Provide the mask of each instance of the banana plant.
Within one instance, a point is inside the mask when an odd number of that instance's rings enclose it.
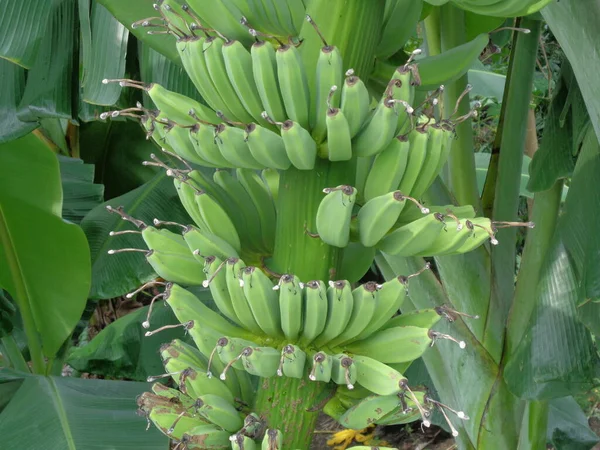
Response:
[[[175,340],[161,348],[166,374],[179,388],[178,392],[157,384],[138,403],[157,428],[186,448],[309,448],[318,410],[323,410],[347,428],[360,429],[370,424],[399,424],[418,420],[429,427],[432,412],[439,409],[462,448],[516,448],[523,438],[524,448],[539,448],[545,436],[544,406],[519,400],[502,379],[504,322],[509,312],[513,270],[515,227],[534,228],[535,222],[516,222],[524,133],[521,118],[528,107],[541,22],[529,17],[517,22],[499,144],[503,166],[494,154],[482,199],[478,196],[470,121],[477,113],[468,100],[467,70],[489,44],[489,32],[499,25],[492,19],[471,40],[466,40],[465,14],[512,17],[533,13],[548,2],[500,2],[484,7],[468,1],[431,8],[420,2],[389,1],[223,2],[212,6],[196,0],[185,4],[167,0],[157,4],[155,18],[140,18],[135,24],[173,39],[181,63],[204,101],[199,102],[154,84],[127,79],[107,79],[102,82],[140,90],[150,97],[157,109],[138,107],[104,113],[103,118],[134,114],[164,153],[143,164],[162,167],[174,184],[193,224],[176,223],[160,217],[147,224],[118,207],[107,208],[131,224],[131,229],[117,232],[111,254],[142,253],[160,278],[138,289],[162,287],[162,297],[195,342],[196,349]],[[423,355],[443,401],[415,386],[403,374],[411,362]],[[474,261],[458,283],[466,281],[495,304],[476,304],[477,296],[456,299],[457,281],[447,281],[459,266],[451,261]],[[402,53],[406,38],[391,29],[413,29],[424,15],[427,56],[419,49],[409,54]],[[147,248],[119,248],[118,237],[126,233],[141,234]],[[218,310],[214,311],[185,288],[200,285],[210,290]],[[388,281],[359,283],[375,260]],[[151,337],[165,328],[153,328],[150,313],[142,324]],[[466,365],[477,380],[460,380],[460,368]],[[448,162],[447,193],[438,179]],[[495,195],[497,186],[507,186],[501,197]],[[197,167],[214,168],[211,177]]]

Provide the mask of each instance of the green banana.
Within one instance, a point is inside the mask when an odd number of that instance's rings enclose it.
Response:
[[[197,207],[200,212],[203,222],[207,226],[211,233],[219,237],[225,241],[237,252],[241,252],[241,244],[239,235],[235,226],[227,213],[216,200],[204,191],[198,191],[194,197]]]
[[[315,96],[311,104],[312,109],[311,114],[311,119],[312,135],[317,143],[322,142],[328,134],[327,117],[331,109],[337,108],[340,104],[339,94],[336,95],[337,87],[342,85],[343,77],[343,66],[342,57],[340,51],[337,47],[328,45],[324,42],[324,47],[321,48],[317,62],[316,71],[316,78],[317,82]]]
[[[213,29],[217,29],[224,35],[231,39],[235,39],[239,40],[246,45],[251,45],[252,39],[247,30],[240,22],[243,14],[237,6],[230,1],[222,1],[215,3],[207,3],[203,0],[189,0],[187,3],[199,17],[204,24]]]
[[[281,431],[276,429],[267,429],[261,446],[261,450],[283,450],[283,435]]]
[[[284,45],[277,48],[276,55],[278,80],[283,101],[287,115],[291,121],[298,123],[303,129],[310,130],[310,92],[304,64],[297,48],[292,45]]]
[[[283,275],[278,284],[272,288],[279,291],[279,304],[281,315],[281,325],[284,336],[291,341],[296,341],[298,338],[302,329],[303,289],[304,285],[296,276],[290,275]]]
[[[280,358],[280,352],[273,348],[269,347],[246,347],[242,352],[242,362],[245,370],[252,375],[258,376],[264,378],[269,378],[276,375],[279,366]]]
[[[318,352],[313,355],[312,361],[312,367],[309,374],[309,380],[314,381],[328,382],[331,380],[333,361],[331,356],[323,352]]]
[[[339,422],[347,428],[360,430],[365,428],[373,423],[377,423],[378,420],[394,410],[399,405],[400,401],[397,394],[389,395],[372,395],[365,398],[349,409],[340,417]]]
[[[345,354],[339,354],[332,357],[333,364],[332,369],[332,381],[339,385],[345,385],[349,390],[353,390],[357,379],[357,370],[353,360]]]
[[[313,346],[320,348],[327,344],[333,339],[341,335],[351,318],[353,305],[353,299],[352,290],[349,282],[343,280],[339,281],[330,281],[327,293],[328,308],[327,309],[327,320],[324,331],[315,339]]]
[[[305,284],[305,297],[304,324],[300,340],[301,345],[305,347],[314,341],[313,340],[323,332],[327,321],[327,313],[328,303],[326,286],[322,280],[314,280]]]
[[[346,345],[345,349],[352,353],[365,354],[384,363],[399,363],[412,361],[420,357],[430,345],[432,342],[428,329],[412,326],[403,326],[390,328],[379,331],[366,339]]]
[[[420,20],[423,4],[423,0],[396,0],[385,3],[388,10],[384,23],[381,38],[376,51],[377,57],[384,60],[389,58],[395,54],[403,48],[406,42],[411,36],[413,31]]]
[[[357,368],[357,382],[370,391],[379,395],[384,396],[396,394],[402,391],[401,382],[406,379],[402,374],[383,363],[375,359],[361,355],[354,355],[353,358]]]
[[[186,96],[166,89],[157,83],[153,83],[146,91],[150,98],[165,117],[181,126],[192,126],[197,122],[189,113],[193,111],[196,116],[207,122],[211,122],[214,118],[214,111],[206,106]]]
[[[356,198],[357,190],[351,186],[342,185],[334,188],[327,188],[323,190],[326,195],[319,205],[316,217],[316,225],[319,236],[324,242],[330,245],[338,247],[344,247],[348,245],[350,234],[350,224],[353,208]]]
[[[330,161],[346,161],[352,159],[352,136],[350,131],[350,127],[347,120],[342,111],[338,108],[331,107],[331,103],[328,101],[329,106],[326,112],[325,121],[327,136],[327,156]]]
[[[226,278],[226,258],[222,259],[216,256],[207,256],[205,259],[205,271],[208,279],[203,283],[203,287],[210,289],[212,297],[216,305],[224,315],[238,325],[243,327],[244,325],[237,315],[233,306],[230,294],[229,293]]]
[[[204,418],[225,430],[231,432],[235,432],[243,426],[243,420],[239,413],[232,405],[222,398],[216,395],[209,394],[199,396],[195,403],[196,411]]]
[[[292,344],[288,344],[282,348],[280,363],[277,373],[278,376],[285,376],[299,379],[304,377],[305,373],[306,353],[298,347]]]
[[[193,226],[187,226],[182,234],[185,241],[193,255],[204,260],[205,257],[214,256],[224,259],[231,257],[237,257],[238,253],[228,242],[216,235],[208,232],[203,232],[199,229]]]
[[[140,411],[164,434],[170,438],[177,439],[181,439],[186,431],[192,428],[199,426],[206,425],[206,421],[202,418],[185,408],[178,402],[145,391],[137,400]]]
[[[377,247],[385,253],[394,255],[409,256],[420,254],[431,245],[431,244],[444,229],[446,226],[443,215],[439,213],[427,214],[422,218],[401,227],[393,231],[380,241]]]
[[[246,132],[242,129],[231,125],[221,124],[216,127],[215,136],[215,140],[222,155],[233,167],[241,167],[251,169],[262,169],[265,167],[255,159],[250,151],[246,138]]]
[[[230,437],[231,443],[231,450],[253,450],[257,449],[256,442],[249,437],[239,433],[234,435]]]
[[[216,167],[221,168],[228,168],[233,167],[232,163],[223,156],[215,140],[215,135],[217,127],[209,124],[198,123],[189,129],[189,139],[197,155],[204,160]]]
[[[277,72],[276,50],[270,42],[264,41],[256,41],[251,48],[252,65],[254,81],[263,106],[269,116],[276,122],[282,122],[286,120],[287,115],[280,90]]]
[[[431,329],[434,325],[438,323],[442,316],[438,312],[436,309],[422,309],[403,313],[389,320],[382,328],[382,330],[397,327],[403,327],[407,326],[424,328],[427,329]]]
[[[436,172],[441,160],[444,147],[445,135],[446,134],[438,124],[428,125],[427,132],[428,136],[426,152],[426,156],[418,175],[409,193],[408,194],[416,198],[420,198],[427,190],[439,172]],[[411,168],[410,159],[407,169]],[[413,155],[412,150],[410,155],[411,159]]]
[[[228,449],[230,444],[229,438],[230,433],[211,424],[195,427],[185,433],[180,440],[186,450],[197,450],[220,449]]]
[[[364,189],[364,197],[365,201],[369,201],[375,198],[386,194],[397,189],[404,174],[407,167],[410,149],[410,142],[407,135],[400,135],[393,139],[386,149],[376,156],[368,173]],[[411,195],[407,191],[406,195]]]
[[[281,329],[281,320],[279,306],[279,299],[276,291],[273,290],[274,285],[263,271],[251,266],[243,267],[240,283],[243,287],[243,291],[257,323],[266,335],[272,337],[282,337],[283,333]]]
[[[293,166],[301,170],[312,170],[315,164],[317,155],[317,147],[316,143],[311,136],[308,130],[307,130],[298,123],[289,120],[281,124],[281,135],[285,145],[287,155]]]
[[[341,110],[348,122],[351,136],[353,139],[361,129],[367,118],[370,111],[370,95],[367,88],[362,80],[358,76],[354,75],[354,71],[351,69],[346,72],[346,78],[342,87],[341,102]]]
[[[398,189],[408,195],[410,195],[415,184],[416,183],[426,158],[428,149],[428,144],[430,136],[429,132],[427,131],[428,127],[418,127],[409,133],[410,148],[408,160],[406,169],[403,175]]]
[[[226,262],[225,270],[226,278],[226,283],[231,300],[232,307],[236,315],[244,327],[252,332],[252,333],[262,335],[263,331],[256,321],[249,303],[246,299],[244,291],[240,283],[242,279],[241,271],[247,266],[238,258],[229,258]]]
[[[246,128],[246,140],[251,154],[258,163],[268,168],[286,170],[291,166],[291,162],[286,152],[286,147],[281,135],[275,133],[268,129],[255,124],[249,124]]]

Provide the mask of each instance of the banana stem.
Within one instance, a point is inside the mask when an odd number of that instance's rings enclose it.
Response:
[[[448,163],[449,171],[449,185],[459,205],[473,205],[477,210],[481,202],[478,193],[475,167],[473,135],[471,119],[467,119],[456,127],[457,138],[453,143]],[[442,52],[466,43],[464,12],[458,8],[449,3],[440,8],[441,42]],[[452,113],[454,106],[468,85],[468,75],[464,76],[446,86],[444,98],[444,118]],[[457,116],[466,116],[470,111],[469,97],[465,96],[459,104]]]
[[[433,7],[431,12],[428,17],[424,20],[425,30],[425,36],[428,56],[434,56],[441,53],[440,19],[440,7]]]
[[[255,407],[255,411],[261,418],[265,419],[268,427],[278,429],[283,432],[284,440],[282,448],[287,449],[309,449],[319,413],[307,411],[318,403],[318,397],[323,392],[327,385],[324,383],[308,381],[307,376],[301,379],[286,377],[260,378]]]
[[[504,117],[502,118],[501,145],[495,146],[497,153],[493,158],[498,158],[497,178],[493,198],[493,220],[498,221],[515,221],[517,217],[523,156],[526,139],[529,109],[541,26],[540,21],[524,18],[517,22],[517,26],[525,27],[531,30],[530,34],[516,33],[508,77],[508,86],[504,98]],[[504,244],[492,250],[492,262],[494,281],[494,286],[501,287],[497,294],[504,314],[507,313],[513,298],[516,249],[516,228],[500,229],[496,238]]]
[[[304,282],[317,279],[322,280],[334,279],[340,263],[341,250],[326,244],[320,239],[312,234],[316,233],[316,214],[319,205],[324,196],[323,188],[334,187],[344,184],[353,185],[356,169],[356,160],[342,163],[334,163],[319,159],[312,171],[305,171],[291,168],[281,174],[278,203],[278,219],[272,268],[277,273],[287,273],[296,275]]]

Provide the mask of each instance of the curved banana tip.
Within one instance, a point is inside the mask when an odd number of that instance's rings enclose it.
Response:
[[[466,343],[464,341],[460,341],[459,343],[459,347],[462,349],[465,349],[466,347]]]
[[[151,326],[150,325],[149,321],[146,321],[142,322],[142,327],[146,329],[147,329]]]

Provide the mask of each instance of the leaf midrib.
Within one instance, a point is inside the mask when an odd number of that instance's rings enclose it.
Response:
[[[72,433],[71,432],[67,415],[64,405],[57,386],[54,379],[51,377],[45,377],[51,389],[51,395],[53,403],[60,421],[61,427],[64,433],[65,440],[67,441],[68,447],[69,450],[77,450]]]

